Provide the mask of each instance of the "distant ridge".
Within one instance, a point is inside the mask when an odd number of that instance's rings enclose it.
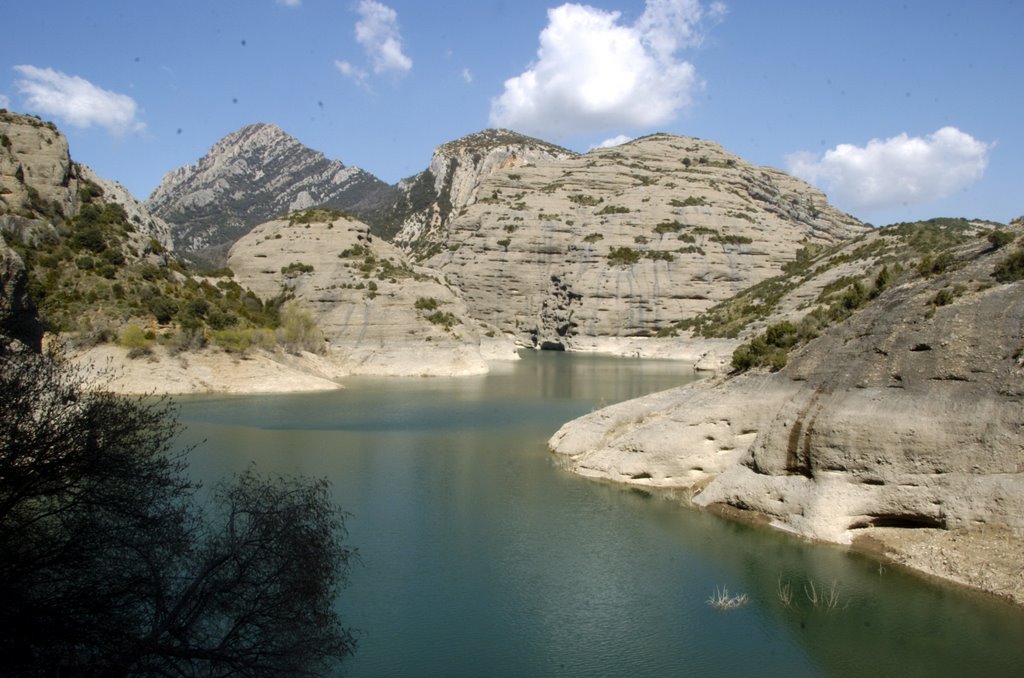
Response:
[[[219,246],[223,250],[257,224],[292,211],[318,206],[359,213],[388,191],[388,185],[370,173],[356,167],[349,167],[305,146],[275,125],[256,122],[220,139],[198,162],[169,172],[146,201],[147,208],[171,224],[176,247],[180,252],[196,254]]]

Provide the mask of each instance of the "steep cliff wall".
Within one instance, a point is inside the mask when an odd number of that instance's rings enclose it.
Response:
[[[78,173],[69,153],[67,140],[52,123],[45,122],[35,117],[5,112],[0,113],[0,212],[19,213],[44,213],[56,219],[71,218],[77,207]]]
[[[750,165],[711,142],[656,134],[612,149],[595,150],[585,155],[498,169],[476,181],[475,200],[458,210],[425,263],[437,269],[465,293],[471,314],[515,336],[525,345],[575,347],[595,337],[651,336],[776,273],[806,243],[830,244],[863,233],[867,227],[831,207],[821,192],[779,171]]]

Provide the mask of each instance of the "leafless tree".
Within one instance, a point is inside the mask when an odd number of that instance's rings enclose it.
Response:
[[[321,675],[355,648],[355,637],[340,621],[336,603],[355,553],[345,545],[344,513],[332,502],[326,482],[289,478],[266,479],[251,470],[214,488],[209,507],[199,504],[196,487],[185,475],[185,452],[176,451],[174,440],[180,430],[174,406],[166,400],[130,399],[85,388],[82,374],[53,354],[14,351],[0,356],[0,674],[222,676]]]

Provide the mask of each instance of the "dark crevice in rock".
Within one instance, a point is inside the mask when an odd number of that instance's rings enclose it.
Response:
[[[852,525],[850,529],[860,529],[868,527],[894,527],[908,529],[919,529],[923,528],[940,529],[947,529],[945,518],[941,517],[910,513],[894,513],[869,516],[867,520]]]

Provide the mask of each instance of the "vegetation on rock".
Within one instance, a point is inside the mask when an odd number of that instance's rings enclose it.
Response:
[[[746,334],[750,339],[735,350],[731,365],[736,372],[761,366],[775,371],[785,366],[788,352],[816,337],[831,325],[844,320],[877,298],[888,288],[919,278],[933,279],[957,269],[970,259],[1000,249],[1014,240],[1014,233],[998,229],[990,230],[991,224],[960,219],[934,219],[887,226],[843,244],[830,247],[810,244],[798,250],[793,261],[785,266],[783,274],[757,283],[691,319],[680,321],[660,332],[664,336],[687,330],[706,338],[737,338]],[[819,290],[813,302],[804,302],[800,308],[809,309],[802,318],[777,321],[759,332],[751,333],[750,328],[777,316],[780,304],[800,287]],[[993,276],[998,282],[1009,282],[1024,278],[1024,248],[1011,253],[996,264]],[[967,287],[960,283],[939,288],[929,302],[932,309],[948,305],[967,292]],[[974,244],[982,237],[991,245],[987,249]],[[834,274],[839,269],[851,272],[841,275]]]

